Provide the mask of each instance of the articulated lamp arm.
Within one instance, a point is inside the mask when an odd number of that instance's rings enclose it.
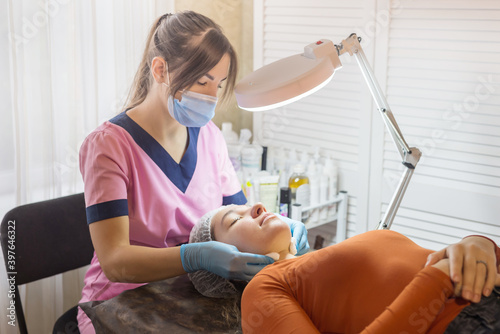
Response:
[[[336,46],[339,56],[346,52],[355,58],[383,119],[383,121],[402,159],[402,163],[406,168],[395,192],[390,202],[386,212],[377,229],[390,229],[395,216],[414,171],[415,168],[421,156],[421,151],[417,148],[408,146],[399,128],[385,97],[377,81],[360,44],[360,39],[355,34],[351,34],[347,39],[343,40],[341,44]]]
[[[405,170],[396,191],[382,220],[378,225],[378,229],[389,229],[395,216],[416,166],[421,156],[421,152],[416,148],[408,146],[396,122],[391,110],[367,60],[356,34],[352,34],[337,46],[327,39],[319,40],[306,46],[303,53],[290,56],[266,65],[243,78],[236,86],[234,91],[239,107],[251,111],[262,111],[279,107],[297,100],[310,94],[323,87],[333,78],[335,71],[342,67],[339,56],[344,53],[354,56],[380,112],[386,127],[400,154]]]

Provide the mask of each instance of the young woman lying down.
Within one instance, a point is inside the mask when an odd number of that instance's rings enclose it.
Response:
[[[422,248],[403,235],[391,230],[376,230],[357,235],[335,245],[296,257],[288,224],[269,212],[260,203],[253,206],[237,205],[225,206],[204,215],[191,232],[190,242],[203,242],[218,241],[233,245],[240,251],[266,255],[274,258],[276,262],[264,268],[246,286],[241,297],[241,322],[244,333],[464,333],[471,333],[482,328],[481,333],[500,333],[500,294],[494,288],[500,281],[498,271],[500,248],[491,240],[482,236],[470,236],[438,253]],[[199,292],[207,296],[222,298],[239,294],[236,283],[208,272],[200,271],[188,274]]]

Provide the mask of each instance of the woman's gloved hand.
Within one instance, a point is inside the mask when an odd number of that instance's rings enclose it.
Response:
[[[274,263],[273,259],[267,256],[240,252],[235,246],[215,241],[210,241],[198,243],[183,244],[180,251],[181,259],[184,270],[189,273],[199,270],[206,270],[216,274],[227,279],[232,279],[248,281],[263,268],[269,264]]]
[[[297,240],[296,246],[297,252],[297,256],[305,254],[310,250],[310,248],[307,237],[307,230],[302,222],[290,219],[290,218],[276,214],[280,219],[288,224],[291,230],[292,236]]]

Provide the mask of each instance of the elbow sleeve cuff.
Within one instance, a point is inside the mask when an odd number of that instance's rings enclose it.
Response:
[[[92,205],[86,208],[87,222],[89,224],[98,221],[111,218],[128,215],[128,203],[126,199],[119,199]]]

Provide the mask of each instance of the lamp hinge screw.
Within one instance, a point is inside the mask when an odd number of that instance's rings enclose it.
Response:
[[[342,52],[343,46],[342,44],[339,45],[335,45],[335,47],[337,51],[338,54],[340,55],[341,50]]]

